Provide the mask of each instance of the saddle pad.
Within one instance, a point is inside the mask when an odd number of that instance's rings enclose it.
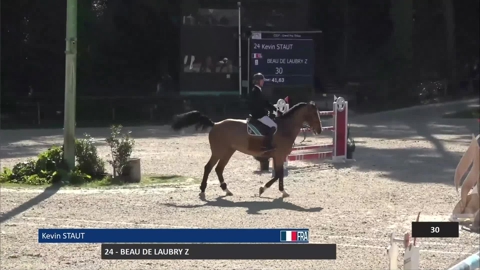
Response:
[[[252,136],[265,136],[269,129],[269,127],[268,127],[262,123],[256,120],[247,119],[247,133]],[[276,134],[276,129],[275,132]]]
[[[249,123],[247,123],[247,133],[252,136],[264,136],[255,126]]]

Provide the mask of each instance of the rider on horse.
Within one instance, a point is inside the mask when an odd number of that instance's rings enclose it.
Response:
[[[266,151],[273,150],[274,148],[272,144],[273,140],[273,136],[277,128],[277,124],[268,116],[268,111],[272,112],[278,109],[270,103],[265,97],[262,92],[262,89],[265,79],[262,73],[258,73],[253,76],[253,80],[254,86],[250,93],[249,100],[249,110],[252,118],[256,119],[263,124],[270,128],[265,135],[265,139],[264,146]]]

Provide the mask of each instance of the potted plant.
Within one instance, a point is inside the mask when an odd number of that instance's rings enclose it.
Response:
[[[356,146],[355,148],[355,143],[354,139],[350,136],[350,126],[348,126],[347,131],[347,159],[353,159],[353,151],[354,153]]]

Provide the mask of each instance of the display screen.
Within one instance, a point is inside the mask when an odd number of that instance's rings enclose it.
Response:
[[[252,33],[252,37],[250,43],[250,62],[252,75],[256,73],[262,73],[266,79],[266,84],[283,85],[287,86],[308,85],[313,85],[314,61],[315,57],[314,48],[314,42],[312,38],[301,34],[280,33],[270,34],[260,33]]]

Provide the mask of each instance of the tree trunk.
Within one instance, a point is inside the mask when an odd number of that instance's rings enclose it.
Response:
[[[408,96],[408,90],[411,89],[411,85],[413,77],[412,67],[413,53],[413,0],[400,0],[402,1],[392,0],[391,5],[390,16],[394,26],[394,31],[390,41],[391,43],[391,61],[393,66],[391,72],[391,83],[397,87],[393,89],[386,89],[385,96],[392,98],[399,96],[406,97]]]
[[[448,57],[449,72],[448,77],[450,81],[449,85],[450,93],[452,93],[456,90],[457,86],[456,62],[455,27],[455,12],[452,0],[443,0],[444,13],[446,32],[447,58]]]
[[[343,75],[344,79],[347,73],[348,74],[347,68],[348,54],[348,44],[349,24],[349,0],[344,0],[344,24],[343,51]]]

